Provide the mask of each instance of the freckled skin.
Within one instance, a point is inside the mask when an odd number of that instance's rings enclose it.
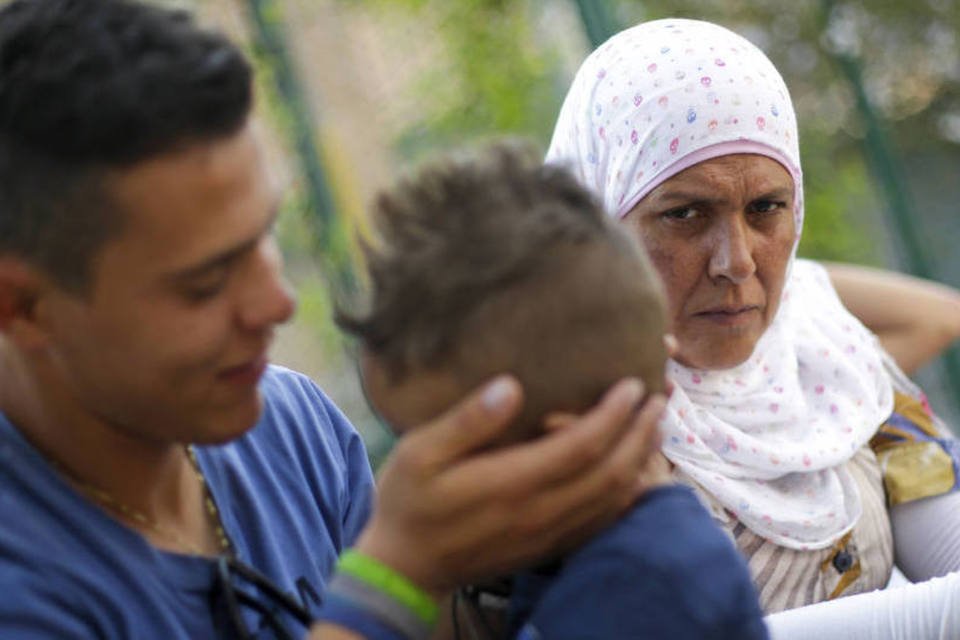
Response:
[[[785,279],[786,269],[798,234],[794,219],[795,185],[790,173],[775,160],[755,154],[736,154],[708,160],[687,169],[659,185],[623,218],[646,248],[665,285],[672,331],[680,344],[675,359],[686,366],[702,369],[726,369],[748,360],[756,344],[777,313]]]

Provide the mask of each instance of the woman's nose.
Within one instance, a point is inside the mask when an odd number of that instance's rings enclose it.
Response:
[[[752,231],[746,221],[738,215],[736,218],[719,225],[715,230],[713,249],[708,267],[708,272],[711,279],[725,279],[735,284],[740,284],[752,276],[756,271],[756,265],[753,254],[754,248]]]

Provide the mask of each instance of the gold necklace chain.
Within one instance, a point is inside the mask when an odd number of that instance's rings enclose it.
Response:
[[[226,554],[231,552],[231,543],[224,528],[220,514],[199,464],[194,448],[188,445],[186,448],[191,464],[201,484],[205,505],[208,513],[214,526],[214,531],[220,548],[220,552]]]
[[[103,506],[143,529],[151,532],[173,543],[178,547],[194,555],[202,556],[206,554],[202,548],[189,540],[172,528],[164,526],[141,511],[130,506],[116,498],[113,494],[78,478],[57,461],[52,461],[53,465],[85,493]],[[214,532],[222,553],[230,553],[231,543],[224,529],[219,512],[198,462],[193,446],[187,446],[186,451],[193,469],[201,485],[204,498],[205,508],[214,526]]]

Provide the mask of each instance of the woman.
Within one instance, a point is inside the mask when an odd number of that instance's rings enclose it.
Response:
[[[679,350],[668,371],[677,385],[663,422],[664,450],[679,480],[691,484],[747,557],[765,610],[774,612],[885,587],[895,561],[911,580],[918,581],[960,569],[960,495],[954,470],[958,448],[927,409],[922,393],[906,378],[872,333],[843,308],[824,267],[795,257],[803,222],[803,191],[795,115],[785,83],[768,59],[751,43],[724,28],[704,22],[673,19],[642,24],[612,37],[584,62],[563,105],[547,160],[568,165],[602,198],[605,207],[639,236],[664,280]],[[857,279],[870,274],[837,270],[837,279],[851,292]],[[857,299],[859,309],[880,319],[889,313]],[[917,351],[891,339],[913,367]]]

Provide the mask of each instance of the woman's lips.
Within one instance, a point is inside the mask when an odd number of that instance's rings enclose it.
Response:
[[[738,307],[719,307],[695,313],[695,317],[720,325],[727,326],[738,326],[747,324],[754,321],[759,313],[761,307],[754,305]]]

